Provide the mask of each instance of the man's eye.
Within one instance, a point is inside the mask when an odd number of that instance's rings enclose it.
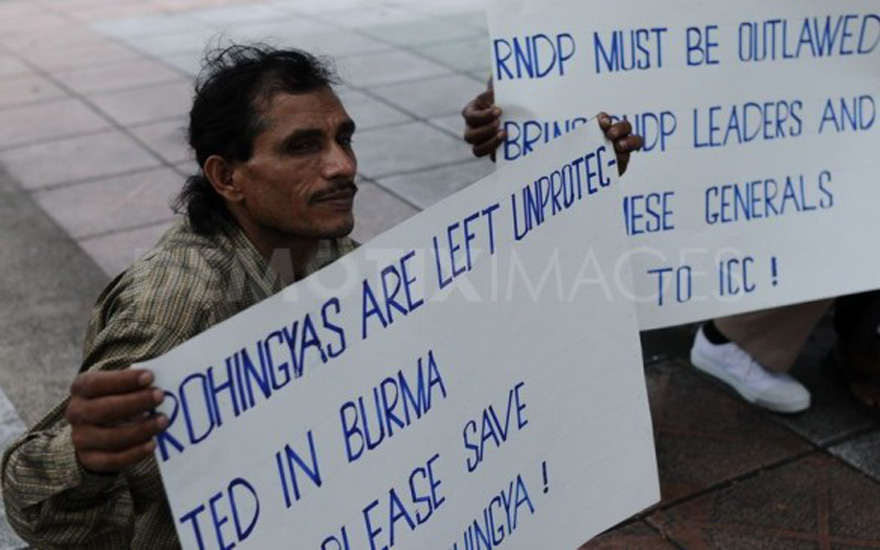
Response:
[[[318,142],[311,140],[300,140],[302,141],[297,141],[290,144],[289,149],[290,151],[295,153],[304,152],[308,152],[314,150],[318,147]]]
[[[346,146],[351,146],[353,142],[353,137],[351,136],[343,136],[338,139],[338,143],[341,145]]]

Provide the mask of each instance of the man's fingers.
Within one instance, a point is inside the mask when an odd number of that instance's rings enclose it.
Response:
[[[609,126],[605,131],[607,138],[613,141],[619,140],[628,136],[632,133],[632,128],[630,122],[623,120]]]
[[[473,147],[473,154],[478,157],[489,155],[494,153],[504,140],[505,136],[503,132],[495,134],[490,140],[481,143]]]
[[[500,129],[500,122],[501,110],[494,103],[494,94],[490,80],[489,88],[465,106],[462,112],[466,124],[464,135],[465,141],[473,146],[473,152],[475,156],[480,157],[493,154],[504,138],[504,134]]]
[[[626,172],[630,158],[630,153],[618,153],[617,158],[618,174],[621,176]]]
[[[100,473],[111,473],[118,472],[141,461],[148,456],[154,451],[156,446],[155,442],[151,440],[146,443],[140,444],[121,451],[114,452],[96,451],[88,451],[78,452],[77,456],[80,463],[84,468],[90,471]]]
[[[480,94],[463,108],[462,114],[468,127],[478,127],[487,125],[497,120],[501,116],[501,111],[498,107],[494,105],[494,94],[493,90],[489,89]]]
[[[604,112],[600,112],[597,116],[598,121],[601,129],[607,132],[612,125],[612,120],[610,116]]]
[[[468,128],[478,128],[498,122],[501,114],[501,110],[495,106],[483,109],[466,108],[462,113]]]
[[[619,139],[613,142],[616,153],[629,153],[641,149],[643,145],[643,140],[641,136],[635,135],[631,135],[623,139]]]
[[[476,109],[481,110],[485,110],[494,107],[494,93],[493,89],[489,88],[483,92],[478,95],[471,103]]]
[[[472,145],[478,145],[488,141],[498,134],[500,127],[497,121],[487,125],[476,127],[471,127],[469,126],[465,129],[464,138],[466,142]]]
[[[83,451],[111,451],[116,452],[123,451],[131,447],[147,443],[156,435],[168,426],[168,419],[163,414],[138,421],[134,423],[113,427],[106,427],[91,425],[76,426],[72,433],[72,440],[76,449]]]
[[[619,174],[623,175],[627,169],[631,153],[642,148],[643,144],[643,140],[641,136],[635,135],[630,135],[627,137],[613,142],[618,163]]]
[[[66,415],[69,424],[92,424],[107,425],[128,420],[152,409],[162,402],[164,396],[161,390],[153,388],[125,394],[113,395],[92,399],[72,398],[67,408]]]
[[[140,369],[126,369],[115,371],[99,371],[82,373],[75,378],[71,388],[71,394],[89,399],[104,396],[136,391],[150,386],[153,381],[153,375],[148,371]]]

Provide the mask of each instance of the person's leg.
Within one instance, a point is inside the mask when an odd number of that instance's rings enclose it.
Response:
[[[838,337],[838,344],[835,351],[836,359],[846,378],[851,392],[864,410],[872,415],[880,415],[880,290],[838,298],[835,304],[834,326]]]
[[[810,406],[810,395],[804,386],[784,372],[790,368],[811,331],[832,302],[825,300],[722,318],[707,322],[698,331],[691,352],[691,362],[698,369],[731,386],[747,401],[776,412],[790,413],[801,412]]]
[[[821,318],[833,304],[833,300],[820,300],[722,318],[714,320],[715,325],[721,333],[739,346],[766,369],[778,372],[784,372],[790,369],[800,352],[803,345]]]

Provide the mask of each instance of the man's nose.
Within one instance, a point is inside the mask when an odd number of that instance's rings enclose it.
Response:
[[[325,159],[325,178],[332,179],[344,178],[353,179],[357,171],[357,162],[355,154],[351,148],[338,144],[334,144],[329,150]]]

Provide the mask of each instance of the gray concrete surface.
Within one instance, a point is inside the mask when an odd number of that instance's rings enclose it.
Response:
[[[0,268],[0,356],[0,452],[28,425],[33,424],[66,394],[70,382],[78,369],[88,310],[108,278],[65,231],[37,205],[33,198],[0,169],[0,248],[2,255]],[[23,544],[10,530],[3,513],[0,522],[0,549],[22,548]]]
[[[89,309],[109,278],[59,225],[39,207],[31,196],[0,170],[0,249],[4,252],[0,267],[0,309],[0,355],[3,367],[0,371],[0,385],[25,422],[30,425],[64,395],[80,364],[82,343]]]
[[[7,445],[23,432],[26,427],[19,417],[15,408],[0,388],[0,449],[4,449]],[[11,549],[20,548],[25,545],[15,534],[9,525],[5,515],[5,507],[0,497],[0,549],[6,550]]]

